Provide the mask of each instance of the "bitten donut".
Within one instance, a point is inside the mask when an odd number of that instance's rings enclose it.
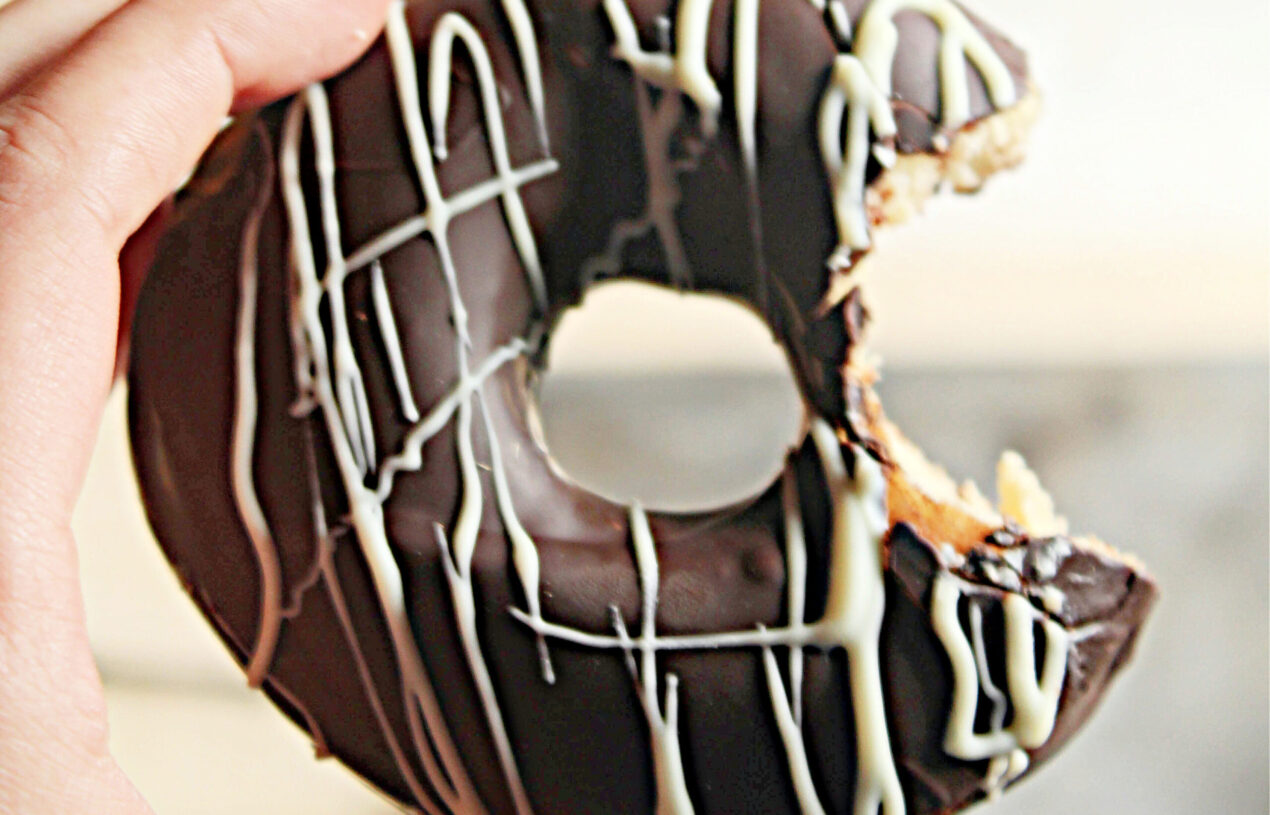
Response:
[[[1002,458],[999,507],[947,479],[883,417],[860,341],[866,317],[855,274],[878,224],[902,219],[941,184],[968,191],[1018,158],[1037,103],[1020,50],[949,0],[431,0],[391,6],[383,39],[348,72],[237,121],[220,136],[183,192],[139,302],[129,379],[133,452],[150,521],[179,576],[247,673],[316,743],[401,803],[423,813],[911,813],[945,813],[997,792],[1052,754],[1088,716],[1130,651],[1156,591],[1139,565],[1094,539],[1071,536],[1020,458]],[[806,403],[806,434],[773,484],[748,500],[697,515],[665,514],[613,503],[574,485],[554,467],[537,430],[531,385],[557,322],[594,281],[619,277],[738,299],[763,318],[788,355]]]

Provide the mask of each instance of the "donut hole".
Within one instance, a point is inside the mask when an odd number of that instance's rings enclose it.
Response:
[[[537,386],[539,417],[546,447],[560,469],[579,485],[619,503],[637,500],[650,509],[686,512],[717,508],[755,496],[776,478],[790,449],[802,438],[805,421],[805,405],[785,354],[764,321],[745,304],[717,295],[685,293],[646,283],[619,281],[593,285],[580,305],[565,313],[553,333],[546,366]]]

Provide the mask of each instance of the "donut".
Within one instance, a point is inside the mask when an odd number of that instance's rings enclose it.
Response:
[[[235,121],[215,142],[178,198],[137,307],[128,380],[133,456],[150,523],[181,581],[244,669],[248,680],[309,734],[320,756],[332,755],[407,808],[432,815],[484,813],[946,813],[998,793],[1054,754],[1088,717],[1131,651],[1157,591],[1142,565],[1092,537],[1072,535],[1020,457],[1002,457],[997,506],[942,473],[884,417],[861,341],[868,316],[857,281],[876,227],[904,219],[941,186],[968,192],[1018,160],[1038,103],[1021,50],[951,0],[433,0],[391,5],[383,38],[347,72]],[[597,281],[618,278],[729,298],[751,307],[785,350],[805,401],[805,431],[774,481],[744,501],[693,514],[659,513],[592,495],[554,467],[538,428],[533,390],[558,320]]]

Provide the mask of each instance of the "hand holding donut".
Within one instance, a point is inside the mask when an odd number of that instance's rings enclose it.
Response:
[[[247,673],[316,743],[398,800],[426,813],[859,812],[907,815],[950,811],[1003,788],[1056,750],[1085,719],[1132,646],[1155,592],[1139,565],[1095,540],[1070,536],[1020,459],[1003,458],[999,506],[950,483],[883,417],[859,343],[865,317],[854,275],[876,225],[901,219],[942,182],[967,191],[1017,158],[1036,105],[1021,51],[949,0],[456,0],[410,3],[376,0],[96,0],[53,10],[46,0],[17,0],[0,10],[0,659],[0,811],[140,813],[147,809],[108,754],[102,692],[85,635],[69,519],[121,346],[134,342],[129,423],[147,511],[167,554]],[[556,319],[597,279],[622,276],[741,299],[767,320],[802,384],[808,431],[776,482],[744,503],[691,517],[652,512],[592,495],[557,472],[534,430],[530,382]],[[176,205],[155,214],[233,111],[244,114],[217,140]],[[318,83],[370,47],[389,5],[385,38],[340,78]],[[154,260],[134,331],[127,325],[143,269]]]
[[[1021,50],[951,0],[398,0],[390,4],[383,40],[343,74],[241,118],[217,140],[179,199],[139,302],[129,378],[132,449],[150,521],[168,557],[246,673],[314,742],[400,802],[430,815],[856,812],[860,815],[945,814],[1000,791],[1053,754],[1085,720],[1131,649],[1155,592],[1140,565],[1093,539],[1073,536],[1018,455],[1002,457],[996,504],[935,468],[882,414],[868,355],[858,353],[866,320],[857,272],[877,225],[902,220],[941,185],[974,191],[993,171],[1016,164],[1037,103]],[[555,466],[537,430],[533,384],[558,319],[597,281],[617,277],[737,299],[766,321],[802,388],[805,433],[768,486],[736,504],[685,516],[591,494]]]
[[[70,3],[16,0],[0,10],[0,401],[0,812],[142,813],[149,810],[109,756],[103,693],[86,636],[70,518],[83,478],[121,343],[126,342],[128,312],[148,250],[144,223],[192,167],[230,111],[260,104],[344,67],[370,44],[382,24],[384,0],[213,2],[209,0],[86,0]]]

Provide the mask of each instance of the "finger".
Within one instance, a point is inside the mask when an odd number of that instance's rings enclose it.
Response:
[[[159,239],[168,225],[173,210],[174,198],[168,197],[154,210],[144,223],[128,240],[119,255],[120,280],[120,300],[114,372],[115,379],[119,379],[126,375],[132,320],[142,284],[154,257]]]
[[[248,105],[288,92],[353,60],[382,22],[385,0],[198,0],[134,0],[89,32],[73,50],[0,105],[0,143],[10,142],[0,154],[0,204],[35,204],[52,219],[82,221],[89,215],[107,238],[121,244],[196,161],[233,104]]]
[[[358,54],[382,19],[383,0],[132,0],[92,29],[0,105],[0,734],[62,732],[62,723],[103,724],[99,684],[92,671],[78,596],[75,551],[67,526],[109,385],[120,313],[119,252],[125,241],[193,164],[232,105],[256,102],[338,69]],[[92,790],[110,788],[69,758],[75,751],[24,749],[22,738],[0,737],[0,768],[18,767],[29,778],[93,777]],[[64,786],[46,789],[53,797],[16,810],[50,812],[90,811]],[[105,760],[99,727],[83,754]],[[0,779],[0,811],[9,811],[8,788]],[[124,790],[120,799],[137,811],[141,805]],[[10,747],[28,758],[26,765],[4,752]],[[35,745],[58,743],[37,737]],[[91,811],[104,811],[98,799]]]
[[[76,47],[0,107],[0,382],[0,426],[6,433],[0,453],[0,523],[15,499],[51,509],[53,522],[71,508],[93,439],[98,410],[110,383],[119,314],[118,253],[124,243],[195,162],[234,103],[248,104],[289,91],[354,59],[383,20],[384,0],[133,0],[86,35]],[[39,467],[10,466],[23,461],[40,462]]]
[[[48,0],[17,0],[6,5],[0,0],[0,99],[7,97],[41,67],[61,55],[76,41],[98,23],[124,4],[128,0],[77,0],[73,2],[52,2]]]

